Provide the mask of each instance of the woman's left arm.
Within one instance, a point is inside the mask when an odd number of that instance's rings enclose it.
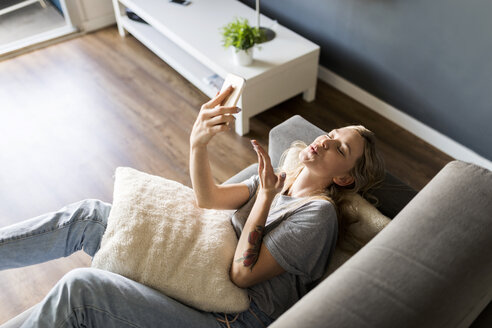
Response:
[[[230,275],[232,281],[238,286],[242,288],[246,288],[279,275],[285,271],[278,263],[268,250],[263,244],[263,234],[265,225],[272,202],[275,196],[283,187],[285,175],[276,176],[267,153],[256,141],[252,141],[254,147],[258,155],[258,171],[260,179],[260,184],[257,197],[240,236],[231,268]]]

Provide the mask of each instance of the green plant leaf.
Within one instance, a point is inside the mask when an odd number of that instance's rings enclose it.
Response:
[[[228,47],[232,46],[240,50],[246,50],[254,46],[255,44],[263,42],[267,39],[263,31],[255,27],[256,28],[251,27],[247,19],[243,18],[236,18],[232,21],[221,28],[223,46],[227,48]]]

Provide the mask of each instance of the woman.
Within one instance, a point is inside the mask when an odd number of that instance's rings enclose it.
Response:
[[[320,136],[310,145],[299,152],[299,167],[277,175],[274,171],[267,153],[253,140],[253,144],[258,156],[258,175],[238,184],[216,185],[213,181],[208,159],[207,146],[213,136],[230,128],[238,108],[219,106],[233,89],[229,88],[203,106],[193,127],[190,139],[190,170],[193,187],[199,207],[237,210],[232,219],[239,240],[230,273],[231,279],[238,287],[247,288],[252,301],[249,310],[235,315],[202,312],[188,307],[152,289],[116,274],[95,269],[76,269],[65,275],[34,310],[25,323],[26,327],[223,327],[260,327],[268,325],[306,293],[322,275],[337,239],[337,218],[335,204],[343,199],[344,188],[352,191],[366,191],[382,174],[371,135],[361,128],[348,127],[332,131],[326,136]],[[87,200],[67,206],[56,212],[43,215],[0,230],[0,270],[33,264],[68,255],[81,249],[93,256],[100,247],[111,205],[95,200]]]

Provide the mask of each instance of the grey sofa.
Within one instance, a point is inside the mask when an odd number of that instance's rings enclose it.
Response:
[[[419,194],[388,173],[384,185],[375,193],[381,202],[380,212],[394,220],[356,254],[273,323],[270,327],[378,327],[492,327],[492,233],[492,172],[474,165],[456,161],[449,163]],[[278,163],[281,153],[295,140],[302,140],[309,143],[323,131],[299,116],[294,116],[271,130],[269,137],[269,152],[274,166]],[[230,179],[226,183],[238,182],[256,173],[257,165],[253,164]],[[8,328],[19,327],[31,310],[27,310],[1,327]]]

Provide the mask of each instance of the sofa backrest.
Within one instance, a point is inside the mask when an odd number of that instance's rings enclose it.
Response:
[[[468,327],[492,299],[492,187],[492,172],[476,165],[454,161],[444,167],[388,225],[356,254],[273,323],[271,327],[376,327],[381,328],[392,327]]]

